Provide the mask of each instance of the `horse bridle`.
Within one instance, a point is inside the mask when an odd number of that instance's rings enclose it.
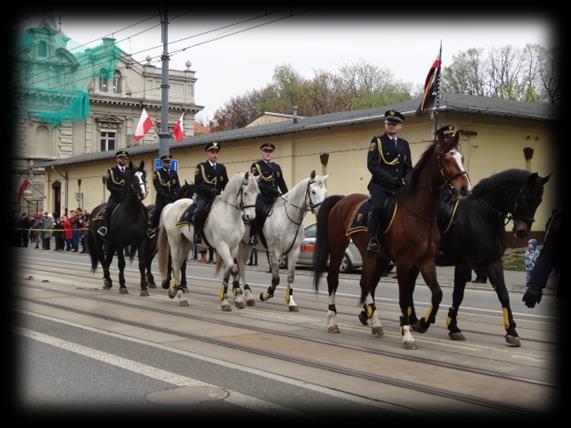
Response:
[[[239,204],[235,205],[227,201],[226,201],[218,195],[219,198],[225,203],[229,205],[238,210],[242,211],[243,214],[245,214],[245,209],[250,208],[255,208],[255,204],[248,205],[244,205],[243,200],[243,186],[248,183],[241,183],[240,188],[237,193],[235,198],[237,201],[240,197]]]
[[[291,202],[286,198],[282,195],[279,197],[285,201],[284,208],[287,218],[293,223],[299,226],[301,222],[297,222],[290,218],[286,208],[286,204],[290,205],[305,212],[311,212],[315,215],[315,209],[320,206],[322,202],[315,204],[313,202],[310,195],[310,185],[316,182],[309,180],[305,192],[304,199],[304,203],[305,207],[299,206]],[[303,214],[302,217],[303,220]]]
[[[534,218],[516,214],[516,211],[520,203],[520,200],[524,192],[527,183],[524,183],[520,189],[517,197],[512,209],[505,212],[498,209],[489,204],[488,202],[483,199],[482,200],[483,203],[498,214],[500,216],[505,218],[504,223],[504,227],[511,221],[516,221],[520,220],[525,222],[531,226],[535,220]]]
[[[130,172],[130,190],[137,195],[137,198],[141,201],[145,198],[143,197],[142,196],[142,192],[138,189],[140,189],[140,185],[139,183],[135,184],[133,180],[133,175],[134,177],[137,171],[144,172],[140,170],[135,170],[132,172]],[[142,179],[142,184],[147,188],[146,174],[144,174],[145,178]]]
[[[459,177],[465,175],[469,180],[469,176],[467,172],[468,171],[462,171],[458,172],[451,177],[449,177],[445,174],[444,169],[442,165],[442,160],[439,152],[436,157],[437,157],[438,162],[440,169],[441,176],[443,177],[444,181],[444,182],[440,188],[448,187],[446,188],[450,192],[454,192],[455,190],[453,184],[452,186],[452,181]]]

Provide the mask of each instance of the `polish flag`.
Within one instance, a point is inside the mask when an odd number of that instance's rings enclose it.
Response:
[[[153,121],[148,115],[145,109],[143,108],[135,133],[134,138],[138,143],[141,139],[153,126]]]
[[[23,195],[25,191],[29,186],[30,185],[30,181],[26,178],[25,178],[21,185],[19,189],[19,196],[23,196]]]
[[[184,136],[184,130],[183,121],[184,111],[181,115],[174,128],[172,134],[175,140],[179,142],[183,140]]]

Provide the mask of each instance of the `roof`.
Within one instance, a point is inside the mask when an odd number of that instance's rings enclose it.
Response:
[[[388,109],[394,109],[399,111],[406,117],[413,116],[421,99],[417,98],[395,104],[367,109],[326,114],[301,118],[295,123],[288,121],[213,133],[185,138],[181,143],[171,144],[170,149],[178,149],[203,145],[213,141],[221,143],[244,139],[265,137],[352,124],[356,124],[376,121],[384,118],[384,112]],[[546,121],[557,121],[556,111],[552,105],[543,103],[532,103],[506,100],[494,98],[448,93],[442,93],[438,112],[457,112]],[[104,152],[88,153],[35,165],[38,168],[43,168],[109,159],[114,159],[114,150]],[[158,152],[160,143],[155,143],[127,148],[131,157],[149,153]]]

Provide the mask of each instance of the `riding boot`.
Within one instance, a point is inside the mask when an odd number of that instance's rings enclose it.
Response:
[[[256,245],[258,241],[257,242],[257,237],[255,220],[250,223],[250,233],[249,244],[252,245]]]
[[[204,218],[203,220],[204,215],[202,210],[198,210],[195,214],[194,225],[194,231],[193,242],[194,244],[198,244],[202,243],[202,230],[203,224]]]
[[[381,210],[378,208],[373,206],[369,214],[368,225],[368,240],[367,251],[375,253],[380,253],[380,244],[379,240],[377,236],[378,228],[380,220],[380,216]]]

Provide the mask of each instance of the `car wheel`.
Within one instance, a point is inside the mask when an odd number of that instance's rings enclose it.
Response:
[[[345,273],[349,273],[353,271],[353,268],[351,263],[347,255],[345,255],[342,260],[340,267],[340,272]]]

